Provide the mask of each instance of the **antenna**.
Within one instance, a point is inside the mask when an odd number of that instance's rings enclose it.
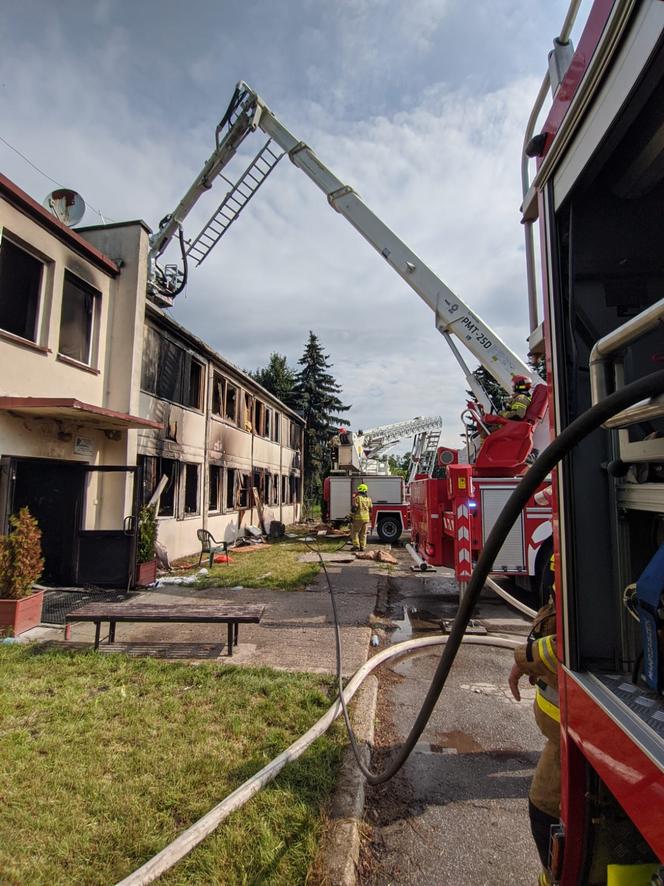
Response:
[[[76,191],[69,189],[62,188],[53,191],[47,195],[43,202],[43,206],[47,209],[60,221],[69,227],[72,227],[80,222],[86,210],[86,205],[83,199]]]

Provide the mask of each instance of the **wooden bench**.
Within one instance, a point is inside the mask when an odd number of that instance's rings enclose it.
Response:
[[[95,622],[95,633],[94,650],[99,648],[102,622],[109,622],[108,644],[114,643],[116,624],[120,622],[167,623],[220,623],[228,625],[228,655],[233,656],[233,646],[238,644],[239,623],[260,623],[264,610],[264,605],[244,605],[217,603],[202,605],[177,604],[129,603],[91,603],[66,615],[66,623],[79,622]]]

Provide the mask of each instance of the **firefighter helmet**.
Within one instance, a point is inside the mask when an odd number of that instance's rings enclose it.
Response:
[[[360,493],[364,493],[368,492],[368,488],[367,484],[363,483],[362,483],[358,485],[357,490]]]
[[[517,392],[528,392],[532,385],[531,380],[527,376],[519,375],[514,375],[512,378],[513,390]]]

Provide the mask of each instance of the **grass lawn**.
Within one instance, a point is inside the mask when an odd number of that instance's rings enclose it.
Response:
[[[311,550],[304,543],[292,538],[264,545],[264,549],[243,553],[230,550],[231,564],[215,564],[209,574],[200,578],[197,583],[199,587],[230,587],[241,586],[249,588],[268,588],[292,591],[302,590],[314,580],[321,568],[319,563],[299,563],[298,558]],[[338,550],[345,539],[335,538],[333,539],[321,539],[319,543],[321,552],[333,552]],[[317,542],[311,542],[312,547],[316,548]]]
[[[329,678],[220,665],[191,665],[84,652],[46,649],[36,645],[0,646],[0,882],[3,886],[69,884],[113,884],[144,862],[294,740],[322,715],[334,696]],[[172,886],[183,884],[304,884],[314,856],[324,814],[324,805],[333,785],[343,745],[342,728],[337,724],[298,761],[287,767],[277,780],[230,818],[200,846],[158,882]]]

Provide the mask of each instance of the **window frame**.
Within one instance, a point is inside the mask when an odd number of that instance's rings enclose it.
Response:
[[[101,305],[102,293],[88,282],[65,267],[63,276],[57,356],[89,368],[94,368],[97,361],[97,343]],[[70,355],[62,351],[62,325],[65,302],[65,295],[67,282],[79,291],[84,293],[92,299],[89,314],[89,337],[87,359],[82,359]]]
[[[0,332],[9,337],[15,336],[19,340],[38,346],[40,345],[42,320],[45,301],[45,290],[50,260],[33,249],[19,238],[13,235],[0,224],[0,253],[5,242],[15,249],[23,253],[40,265],[40,272],[36,295],[36,303],[34,309],[34,318],[33,337],[29,337],[0,326]]]
[[[208,466],[208,496],[207,509],[209,514],[219,514],[223,513],[224,491],[224,477],[225,471],[222,465],[210,463]],[[212,492],[213,486],[216,490],[217,507],[211,507],[212,501]],[[216,475],[216,482],[213,483],[213,476]]]

